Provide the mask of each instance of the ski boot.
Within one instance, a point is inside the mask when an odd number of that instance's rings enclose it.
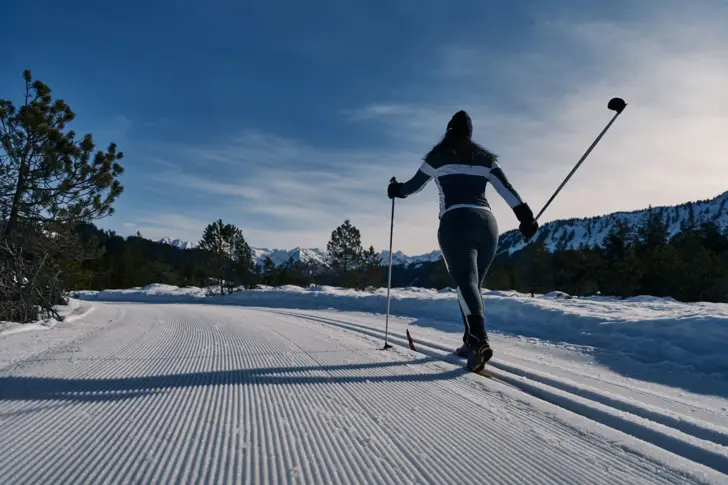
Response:
[[[455,355],[466,358],[469,357],[472,352],[469,345],[465,342],[461,347],[456,349],[454,352]]]
[[[479,372],[484,368],[486,364],[493,356],[493,351],[490,347],[487,334],[484,327],[484,316],[470,315],[466,317],[469,325],[469,334],[467,337],[467,344],[470,349],[470,353],[467,358],[467,368],[473,372]]]
[[[493,351],[486,339],[473,349],[468,357],[467,368],[471,371],[476,373],[482,371],[486,364],[493,356]]]

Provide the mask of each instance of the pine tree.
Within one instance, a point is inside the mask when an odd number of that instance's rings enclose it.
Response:
[[[263,271],[263,276],[264,284],[268,286],[273,286],[275,283],[275,279],[276,267],[269,255],[264,258]]]
[[[232,262],[233,278],[231,278],[231,292],[234,284],[237,283],[242,285],[247,289],[251,287],[253,283],[253,275],[252,271],[254,266],[253,255],[251,248],[244,238],[242,230],[233,225],[231,241],[232,251],[231,256]]]
[[[708,249],[715,253],[720,253],[728,250],[728,228],[726,234],[722,233],[720,227],[713,221],[708,222],[704,222],[697,232],[701,240],[701,243]]]
[[[291,257],[277,268],[275,273],[276,275],[275,282],[276,286],[279,286],[295,284],[296,282],[298,270],[298,263]]]
[[[638,230],[638,234],[640,238],[641,245],[648,248],[661,246],[667,243],[668,239],[668,230],[667,226],[663,220],[660,211],[656,211],[650,206],[641,225]]]
[[[535,243],[527,246],[522,250],[515,254],[512,260],[515,266],[513,277],[514,285],[518,290],[533,294],[538,293],[543,293],[553,289],[553,276],[550,271],[551,267],[551,255],[542,244]]]
[[[53,307],[64,300],[64,291],[91,276],[79,273],[86,260],[101,257],[100,253],[78,243],[74,230],[77,224],[105,217],[113,213],[113,204],[124,188],[116,178],[124,172],[118,161],[124,157],[113,142],[106,151],[97,151],[91,133],[78,140],[74,131],[65,129],[76,115],[63,100],[53,101],[50,88],[40,81],[32,79],[31,72],[27,69],[23,74],[25,85],[23,102],[17,108],[12,101],[0,99],[0,320],[31,321],[39,317],[39,308],[47,316],[60,317]]]
[[[377,286],[381,284],[384,278],[385,270],[381,263],[381,261],[379,253],[375,251],[373,246],[362,252],[360,288],[361,286],[363,288]]]
[[[628,224],[621,219],[617,219],[602,243],[604,254],[607,259],[613,259],[622,260],[626,257],[631,244],[630,235],[631,230]]]
[[[641,275],[635,255],[635,239],[631,226],[621,218],[617,218],[602,244],[600,252],[601,265],[595,271],[599,289],[603,294],[614,295],[625,297],[632,296],[639,286]]]
[[[220,219],[206,227],[199,245],[199,249],[209,252],[210,258],[209,265],[212,278],[217,281],[220,288],[220,294],[224,294],[226,286],[231,293],[236,283],[245,284],[247,287],[250,283],[250,271],[252,267],[252,250],[244,239],[242,231],[234,225],[225,223]]]
[[[674,245],[663,244],[656,246],[649,246],[640,257],[639,264],[642,271],[641,285],[640,289],[641,293],[661,297],[665,296],[678,295],[681,287],[683,284],[682,280],[687,272],[685,269],[678,250]]]
[[[568,266],[568,280],[563,287],[563,291],[578,297],[595,293],[599,288],[597,276],[602,263],[598,250],[590,249],[576,251],[571,251],[571,257]]]
[[[67,124],[75,118],[75,114],[63,100],[52,101],[51,89],[39,80],[33,81],[30,70],[24,71],[25,91],[23,104],[17,109],[10,100],[0,100],[0,181],[0,206],[7,215],[2,232],[7,238],[21,222],[42,223],[72,223],[102,218],[113,213],[113,203],[124,189],[117,178],[124,170],[118,162],[124,154],[117,151],[116,144],[111,143],[106,151],[97,151],[91,133],[77,141],[75,132],[65,130]]]
[[[361,235],[359,230],[347,219],[343,224],[338,227],[332,232],[330,240],[327,245],[327,258],[330,265],[335,271],[343,271],[344,273],[356,269],[360,266],[362,257],[363,249],[361,245]]]
[[[276,285],[295,285],[303,287],[310,285],[312,283],[314,270],[313,265],[299,260],[294,260],[292,255],[287,261],[277,268],[276,273]]]
[[[448,271],[443,255],[441,254],[437,261],[435,263],[430,277],[431,285],[438,290],[454,286],[454,283]]]

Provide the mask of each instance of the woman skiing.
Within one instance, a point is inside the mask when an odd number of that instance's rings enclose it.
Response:
[[[448,272],[455,283],[465,329],[463,340],[465,344],[455,352],[468,359],[467,368],[475,372],[481,371],[493,354],[485,329],[483,305],[480,291],[485,276],[495,256],[499,235],[497,223],[484,193],[489,181],[513,210],[520,223],[519,229],[528,241],[539,228],[531,210],[508,181],[494,154],[472,141],[472,120],[465,111],[458,111],[449,121],[444,137],[426,156],[417,173],[408,182],[400,183],[393,180],[388,187],[388,198],[405,198],[422,190],[429,181],[434,178],[439,191],[440,201],[438,240]]]

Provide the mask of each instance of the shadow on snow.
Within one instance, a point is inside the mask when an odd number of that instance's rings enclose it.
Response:
[[[275,367],[265,368],[195,372],[191,373],[121,378],[101,378],[79,379],[16,376],[0,377],[0,400],[111,401],[141,397],[181,388],[238,384],[243,385],[280,385],[349,384],[400,382],[427,382],[447,380],[469,373],[466,369],[459,368],[444,372],[370,375],[356,375],[356,371],[368,371],[428,363],[437,360],[429,357],[409,361],[318,366]],[[303,373],[327,373],[327,375],[299,375]]]

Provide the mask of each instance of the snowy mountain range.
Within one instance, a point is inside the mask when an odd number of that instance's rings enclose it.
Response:
[[[303,248],[297,247],[291,250],[281,249],[252,248],[253,254],[257,265],[263,266],[266,257],[269,257],[276,267],[278,267],[292,258],[296,262],[319,264],[325,263],[326,252],[317,248]]]
[[[254,259],[258,265],[263,266],[266,256],[270,257],[275,266],[279,266],[287,261],[292,257],[295,262],[325,264],[326,258],[326,252],[318,248],[303,248],[297,247],[291,250],[279,249],[253,248]],[[414,256],[408,256],[400,251],[394,252],[392,256],[393,261],[393,265],[411,265],[425,262],[436,261],[440,256],[440,251],[436,250],[426,254]],[[383,264],[388,264],[389,253],[388,249],[380,252],[380,258]]]
[[[402,251],[397,251],[392,254],[392,260],[393,266],[400,265],[414,265],[427,262],[432,262],[436,261],[440,258],[441,252],[440,250],[434,250],[432,252],[420,255],[412,256],[406,256]],[[387,250],[380,251],[380,258],[383,264],[388,265],[389,251]]]
[[[195,247],[195,244],[188,241],[184,241],[180,239],[174,239],[166,237],[155,242],[171,245],[177,247],[181,249],[191,249]]]
[[[282,249],[252,248],[254,259],[257,265],[263,266],[265,261],[266,257],[270,257],[276,267],[281,265],[292,258],[296,262],[324,264],[326,259],[326,252],[318,248],[303,248],[298,247],[291,249]],[[413,256],[409,256],[400,251],[394,252],[392,257],[393,265],[410,265],[427,262],[437,261],[441,254],[438,249],[429,253]],[[183,249],[190,249],[196,247],[195,243],[167,237],[156,241],[159,243],[168,244]],[[380,252],[380,258],[383,264],[388,264],[389,252],[387,249]]]
[[[561,246],[570,249],[586,246],[592,247],[600,245],[617,221],[621,220],[635,230],[648,213],[648,209],[629,212],[620,212],[588,218],[579,218],[550,221],[541,227],[533,240],[543,240],[548,250],[552,251]],[[704,222],[714,222],[721,228],[728,229],[728,191],[712,199],[671,206],[655,207],[651,209],[661,215],[663,221],[667,224],[670,238],[687,226],[698,226]],[[289,250],[281,249],[253,248],[253,252],[256,263],[262,266],[266,256],[269,256],[275,265],[279,266],[291,258],[295,261],[321,263],[325,262],[325,251],[317,248],[303,248],[297,247]],[[438,249],[426,254],[411,256],[406,255],[400,251],[394,252],[392,256],[393,265],[412,265],[437,261],[442,253]],[[519,231],[511,230],[500,235],[499,251],[515,252],[523,248],[525,244]],[[194,243],[177,239],[165,238],[157,242],[168,244],[184,249],[196,247]],[[388,264],[389,251],[384,250],[379,253],[383,264]]]
[[[648,214],[649,209],[628,212],[619,212],[588,218],[577,218],[551,221],[540,227],[533,240],[543,240],[547,250],[552,251],[560,246],[570,250],[584,246],[591,247],[600,246],[618,220],[622,221],[635,231]],[[670,238],[680,232],[683,227],[698,227],[705,222],[713,222],[723,229],[728,229],[728,191],[712,199],[669,206],[653,207],[652,210],[660,214],[662,220],[667,226]],[[512,230],[500,235],[499,251],[516,252],[524,247],[523,238],[518,230]]]

